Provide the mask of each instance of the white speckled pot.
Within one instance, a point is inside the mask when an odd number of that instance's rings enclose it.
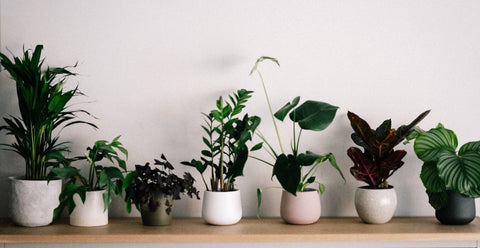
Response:
[[[242,214],[241,195],[239,189],[234,191],[221,192],[205,191],[203,196],[202,215],[204,219],[208,224],[217,225],[230,225],[235,224],[241,220]]]
[[[62,179],[46,181],[48,180],[25,180],[14,177],[9,177],[12,186],[10,207],[12,220],[17,225],[29,227],[33,227],[49,225],[52,221],[54,209],[59,205],[59,197],[62,187]]]
[[[300,192],[296,192],[296,196],[284,190],[283,190],[281,199],[280,214],[284,221],[290,224],[295,224],[299,225],[306,224],[312,224],[317,222],[320,217],[321,213],[321,209],[319,192],[315,190]]]
[[[76,206],[70,215],[70,224],[76,226],[80,226],[89,227],[107,225],[108,223],[108,209],[104,210],[103,192],[104,194],[105,190],[100,190],[96,191],[87,191],[85,201],[83,204],[80,197],[77,193],[73,197]]]
[[[389,222],[393,216],[395,212],[397,204],[397,197],[395,189],[391,186],[387,189],[372,189],[365,186],[357,188],[355,195],[355,207],[357,212],[359,216],[365,223],[374,224],[381,224]]]

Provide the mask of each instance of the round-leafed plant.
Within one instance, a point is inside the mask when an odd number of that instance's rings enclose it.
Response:
[[[461,146],[457,152],[458,142],[457,137],[453,131],[445,128],[442,124],[438,124],[437,128],[433,128],[428,131],[424,131],[418,128],[408,137],[409,140],[415,139],[414,146],[414,150],[418,158],[424,162],[422,168],[420,177],[426,189],[431,206],[438,210],[446,207],[447,201],[447,191],[453,191],[474,198],[480,197],[480,141],[469,142]]]

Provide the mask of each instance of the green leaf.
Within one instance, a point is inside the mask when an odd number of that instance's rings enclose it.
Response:
[[[426,162],[423,164],[420,176],[421,180],[428,192],[435,193],[442,192],[446,190],[445,182],[440,178],[436,162],[429,161],[431,162]]]
[[[292,193],[290,194],[296,195],[296,191],[301,179],[301,167],[298,163],[293,155],[280,154],[277,158],[273,168],[273,172],[272,176],[276,176],[276,177],[285,191]]]
[[[457,156],[454,152],[449,151],[445,151],[440,154],[437,166],[439,171],[439,176],[444,180],[447,189],[472,197],[480,197],[477,193],[480,188],[480,155],[478,152],[470,150],[465,150],[461,156]]]
[[[250,149],[250,151],[254,151],[259,150],[263,147],[263,142],[261,142],[257,144]]]
[[[414,145],[414,150],[418,158],[425,162],[438,160],[439,154],[446,150],[454,152],[458,145],[457,137],[453,131],[442,127],[438,127],[428,131],[424,133],[420,133],[415,140]]]
[[[319,182],[318,187],[320,194],[323,194],[325,191],[325,185],[320,183]]]
[[[280,65],[277,59],[273,58],[274,57],[263,56],[259,58],[258,58],[253,68],[251,69],[250,74],[250,76],[253,72],[257,70],[258,64],[265,60],[269,60],[273,62],[279,66],[280,66]]]
[[[300,97],[298,96],[294,98],[291,103],[289,102],[276,112],[274,115],[278,120],[283,121],[290,111],[297,106],[300,100]]]
[[[336,114],[338,107],[323,102],[313,101],[310,100],[305,102],[293,111],[291,112],[289,116],[291,120],[298,123],[301,128],[307,130],[320,131],[326,129],[332,122]]]

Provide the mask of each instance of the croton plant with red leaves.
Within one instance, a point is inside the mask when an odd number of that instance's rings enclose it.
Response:
[[[402,160],[406,154],[406,150],[394,150],[394,147],[404,140],[413,130],[416,125],[431,111],[429,109],[421,114],[413,121],[410,124],[401,126],[397,129],[391,128],[391,119],[385,120],[377,129],[373,130],[367,122],[354,113],[350,112],[347,115],[354,132],[351,137],[355,144],[362,147],[363,151],[356,147],[350,147],[347,152],[348,156],[353,160],[354,166],[350,168],[351,174],[358,180],[365,182],[372,188],[389,188],[387,180],[390,176],[404,164]]]

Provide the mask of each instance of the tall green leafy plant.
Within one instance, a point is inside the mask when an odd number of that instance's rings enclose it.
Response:
[[[205,123],[202,128],[206,134],[202,139],[207,148],[201,151],[201,156],[200,160],[193,159],[189,162],[185,161],[181,163],[185,165],[195,167],[200,173],[207,190],[214,191],[231,191],[235,189],[234,183],[236,178],[243,175],[243,171],[249,155],[249,149],[247,143],[251,141],[256,129],[262,120],[258,116],[240,115],[253,92],[241,88],[229,96],[229,100],[225,100],[220,96],[216,102],[216,108],[212,110],[207,114],[203,113]],[[204,173],[209,166],[211,168],[210,173],[211,178],[208,184],[204,177]],[[261,144],[257,144],[250,150],[256,150],[261,148]]]
[[[386,120],[378,127],[374,131],[367,122],[354,113],[349,111],[347,116],[354,131],[351,135],[351,139],[358,145],[364,149],[362,150],[356,147],[349,147],[347,154],[355,164],[350,168],[350,172],[357,180],[362,181],[368,184],[370,188],[388,188],[389,186],[387,179],[405,163],[402,160],[406,154],[406,150],[394,150],[394,148],[413,132],[415,126],[429,114],[430,110],[428,110],[419,115],[416,119],[409,124],[400,126],[398,129],[391,128],[391,119]]]
[[[68,104],[74,97],[81,94],[77,87],[71,90],[65,90],[66,79],[77,74],[70,71],[68,67],[50,68],[43,69],[44,58],[41,57],[43,45],[37,45],[34,50],[24,50],[23,58],[15,57],[11,60],[4,54],[0,52],[0,63],[10,75],[15,82],[20,113],[20,117],[11,116],[4,118],[5,125],[0,126],[0,130],[5,130],[7,134],[15,136],[15,141],[11,144],[3,144],[7,150],[14,151],[25,159],[25,180],[37,180],[46,179],[50,168],[57,167],[65,160],[64,153],[69,151],[68,143],[60,141],[60,132],[66,127],[82,123],[97,128],[94,124],[79,120],[78,113],[90,114],[84,110],[71,110]]]
[[[424,162],[422,168],[420,176],[429,198],[429,202],[434,209],[438,210],[447,207],[447,191],[453,191],[474,198],[480,197],[480,141],[476,141],[465,143],[457,152],[458,142],[456,134],[439,123],[438,126],[427,131],[417,128],[412,134],[408,136],[408,140],[415,140],[414,145],[414,150],[418,158]]]
[[[104,140],[97,140],[92,147],[87,147],[87,151],[84,155],[69,159],[70,162],[79,161],[84,161],[88,163],[88,174],[85,178],[80,169],[70,166],[53,168],[51,172],[59,177],[67,180],[60,196],[60,204],[54,211],[53,221],[58,219],[65,208],[67,208],[70,214],[76,206],[72,196],[79,194],[81,201],[85,203],[86,191],[106,190],[102,195],[104,203],[104,210],[107,210],[111,203],[112,199],[112,195],[122,195],[122,190],[124,177],[123,173],[127,173],[125,159],[128,159],[128,151],[119,140],[120,136],[116,136],[111,142]],[[124,154],[125,160],[119,155]],[[108,166],[104,164],[105,162],[111,164]]]
[[[322,102],[309,100],[299,105],[300,101],[300,97],[295,97],[292,102],[287,103],[275,113],[273,112],[269,97],[263,77],[258,68],[259,63],[265,60],[271,61],[279,66],[278,60],[274,58],[265,56],[259,58],[252,69],[250,75],[256,72],[261,80],[268,106],[275,129],[280,149],[280,151],[276,151],[274,147],[269,143],[263,134],[257,132],[259,136],[267,146],[265,148],[274,161],[273,163],[256,157],[254,158],[267,164],[273,167],[272,177],[276,177],[284,189],[294,195],[298,192],[302,192],[306,190],[308,185],[317,182],[320,193],[324,193],[324,185],[316,180],[316,172],[320,164],[328,160],[333,168],[335,168],[344,180],[343,174],[337,164],[334,156],[331,152],[320,155],[310,151],[303,152],[299,152],[301,136],[304,130],[317,131],[321,131],[327,128],[332,122],[336,114],[338,107]],[[293,123],[292,128],[291,153],[285,152],[277,124],[277,120],[282,122],[288,117]],[[259,207],[261,202],[261,189],[257,189]],[[304,174],[304,168],[308,169]]]

